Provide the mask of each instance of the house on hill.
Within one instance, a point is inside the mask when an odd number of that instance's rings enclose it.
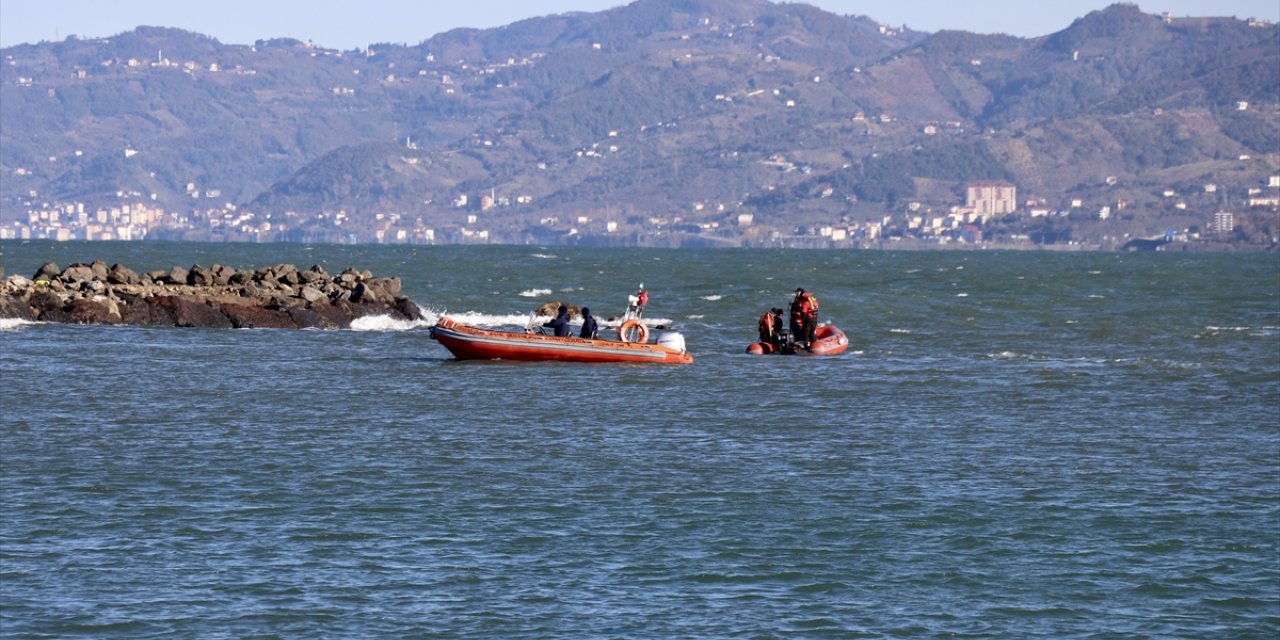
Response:
[[[1012,213],[1017,210],[1017,193],[1015,185],[1005,182],[983,182],[979,183],[970,183],[967,188],[966,207],[971,209],[978,214],[1003,214]]]

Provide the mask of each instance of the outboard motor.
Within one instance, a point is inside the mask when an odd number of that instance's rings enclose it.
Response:
[[[664,332],[657,335],[656,344],[679,352],[684,353],[686,349],[685,341],[682,334],[678,332]]]

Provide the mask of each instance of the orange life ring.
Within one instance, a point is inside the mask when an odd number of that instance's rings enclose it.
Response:
[[[649,332],[647,327],[638,319],[629,319],[622,324],[618,330],[618,334],[619,340],[625,343],[637,342],[640,343],[647,343]],[[635,330],[636,334],[633,339],[632,330]]]

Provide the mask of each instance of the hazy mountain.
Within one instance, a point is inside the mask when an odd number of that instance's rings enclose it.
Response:
[[[639,230],[654,216],[698,223],[729,221],[751,212],[758,223],[784,228],[882,216],[914,205],[941,210],[961,202],[966,181],[1001,179],[1017,183],[1020,196],[1057,209],[1077,198],[1098,206],[1125,202],[1138,227],[1160,217],[1197,219],[1280,172],[1280,28],[1229,18],[1164,19],[1123,4],[1087,14],[1059,33],[1031,39],[950,31],[928,34],[890,28],[867,17],[834,15],[804,4],[717,0],[640,0],[612,10],[534,18],[491,30],[454,29],[412,46],[376,44],[363,51],[325,50],[289,38],[238,46],[179,30],[146,26],[107,39],[77,39],[5,48],[0,72],[1,216],[8,221],[43,203],[79,201],[100,204],[137,194],[175,211],[235,204],[242,210],[306,217],[343,210],[355,226],[371,226],[377,214],[402,214],[446,228],[490,194],[502,204],[484,212],[491,228],[534,229],[547,218],[607,217]],[[1221,195],[1203,195],[1208,182],[1221,186]]]

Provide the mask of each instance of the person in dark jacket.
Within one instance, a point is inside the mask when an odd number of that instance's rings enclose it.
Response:
[[[558,315],[541,326],[554,329],[554,335],[558,337],[565,337],[570,335],[571,331],[568,309],[565,305],[558,306]]]
[[[589,308],[583,307],[581,310],[583,322],[580,334],[580,338],[595,339],[598,331],[598,324],[595,318],[592,316]]]

